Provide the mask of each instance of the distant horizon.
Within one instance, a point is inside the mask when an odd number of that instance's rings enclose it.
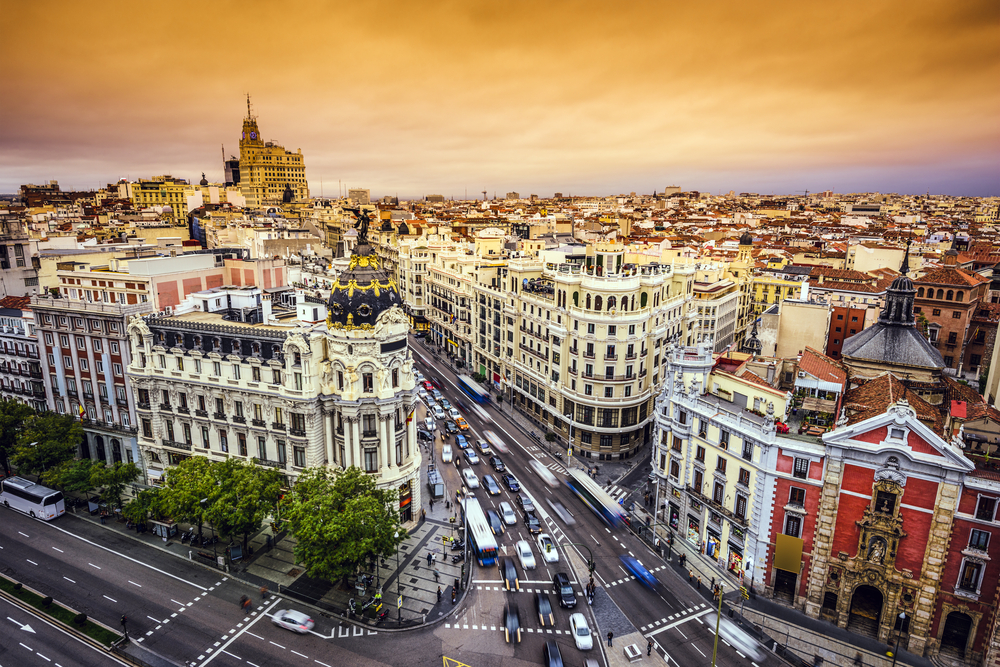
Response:
[[[627,3],[523,2],[365,3],[284,5],[248,0],[238,6],[199,4],[196,19],[183,10],[142,6],[128,13],[106,0],[97,3],[10,3],[5,15],[10,25],[45,26],[45,30],[14,30],[0,44],[5,98],[0,156],[0,191],[16,192],[21,184],[58,180],[66,190],[92,190],[126,177],[132,179],[171,174],[196,182],[203,171],[211,182],[224,181],[222,159],[237,154],[248,95],[263,138],[303,153],[311,193],[330,197],[349,186],[413,201],[433,193],[467,201],[512,191],[600,197],[615,193],[660,191],[669,184],[706,192],[798,193],[802,191],[1000,197],[1000,7],[994,0],[807,3],[773,0],[764,6],[727,0],[711,3]]]

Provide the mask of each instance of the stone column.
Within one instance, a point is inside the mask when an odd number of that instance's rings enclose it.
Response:
[[[324,438],[325,436],[324,448],[326,452],[327,461],[327,465],[331,465],[335,462],[334,453],[334,442],[332,422],[334,417],[333,413],[329,413],[322,409],[322,415],[324,427]]]
[[[829,570],[829,564],[832,558],[832,547],[836,529],[837,506],[839,499],[840,484],[843,472],[843,460],[829,458],[818,510],[811,563],[804,610],[807,615],[813,618],[818,618],[821,612],[824,596],[824,590]],[[838,609],[842,610],[840,626],[845,628],[846,620],[845,615],[851,600],[844,600],[842,593],[838,599]]]
[[[414,413],[412,420],[407,424],[406,433],[406,440],[405,445],[408,449],[408,454],[405,461],[408,462],[419,453],[419,447],[416,434],[417,428],[416,417]],[[409,409],[414,410],[413,405]]]
[[[352,436],[351,451],[352,464],[363,468],[363,455],[360,448],[360,415],[353,415],[350,426]]]

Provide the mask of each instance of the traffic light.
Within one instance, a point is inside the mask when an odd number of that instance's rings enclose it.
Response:
[[[596,564],[593,560],[589,560],[591,561],[588,561],[588,573],[592,575],[594,572],[596,568]]]
[[[125,627],[127,623],[127,619],[126,615],[123,614],[121,617],[120,623],[122,627]]]

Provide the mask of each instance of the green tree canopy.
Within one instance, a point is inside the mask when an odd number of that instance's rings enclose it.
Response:
[[[19,472],[30,474],[41,474],[75,457],[79,445],[84,436],[81,424],[71,416],[48,412],[36,414],[24,421],[22,429],[17,438],[17,446],[10,460],[17,467]]]
[[[230,538],[242,536],[245,551],[250,535],[259,530],[267,516],[275,511],[281,491],[281,475],[277,469],[257,465],[231,458],[212,463],[212,473],[218,484],[219,493],[206,511],[206,520],[220,534]]]
[[[17,437],[21,430],[25,421],[34,415],[35,411],[28,405],[9,400],[2,400],[0,404],[0,461],[4,474],[9,476],[11,472],[8,458],[13,455],[17,445]]]
[[[166,482],[160,493],[160,507],[164,514],[176,521],[182,521],[196,525],[201,536],[206,509],[212,505],[220,492],[211,470],[211,462],[205,456],[194,456],[183,460],[176,466],[169,468],[166,473]]]
[[[103,497],[105,501],[111,500],[116,505],[120,507],[122,494],[127,486],[139,478],[141,472],[139,467],[134,463],[123,463],[119,461],[109,466],[99,466],[94,469],[91,479],[94,487],[104,487]]]
[[[89,459],[73,459],[62,463],[42,473],[41,480],[45,485],[60,489],[64,492],[73,493],[88,493],[97,486],[91,479],[97,469],[103,467],[102,463]]]
[[[151,488],[149,489],[144,489],[134,498],[125,505],[122,510],[122,515],[127,519],[135,523],[144,523],[148,518],[158,519],[162,517],[160,509],[161,502],[160,493],[161,489],[157,488]]]
[[[399,522],[396,490],[376,488],[374,479],[355,466],[342,471],[330,470],[326,468],[308,468],[300,475],[284,508],[290,531],[297,541],[295,549],[296,561],[304,566],[311,576],[337,581],[354,574],[363,563],[378,556],[392,553],[406,535]]]

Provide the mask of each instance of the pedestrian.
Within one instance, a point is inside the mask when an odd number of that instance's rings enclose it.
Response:
[[[613,632],[609,631],[607,637],[608,646],[612,648]]]
[[[430,500],[430,509],[433,510],[434,504],[434,500],[432,497]]]
[[[440,573],[439,572],[436,568],[434,571],[434,573],[435,581],[438,582]]]
[[[698,575],[697,580],[697,589],[700,590],[701,588],[701,577],[702,576]]]
[[[438,586],[437,589],[437,602],[439,603],[441,599],[442,595],[442,590],[440,586]]]
[[[261,586],[260,590],[262,601],[266,601],[269,590],[267,586],[263,585],[264,586]]]
[[[239,601],[239,605],[241,608],[243,607],[246,600],[247,600],[247,596],[246,595],[242,595]]]
[[[693,570],[689,570],[689,584],[693,584]]]
[[[423,508],[421,508],[421,521],[427,520],[426,519],[426,510]]]
[[[686,562],[686,555],[685,553],[681,553],[679,557],[680,564],[682,568],[685,566]]]
[[[855,667],[864,667],[864,664],[861,652],[857,652],[853,663]]]
[[[433,562],[434,558],[433,553],[429,551],[427,555],[427,561],[429,567]]]
[[[248,597],[244,600],[243,604],[243,608],[245,615],[249,615],[251,606],[251,602],[249,598]]]
[[[813,667],[821,667],[822,664],[824,660],[823,657],[819,656],[820,655],[815,655],[814,658]]]
[[[650,656],[653,648],[653,641],[650,637],[650,639],[648,639],[647,648],[647,656]]]
[[[715,581],[714,577],[715,576],[711,577],[711,585],[714,592],[715,586]]]
[[[457,595],[456,590],[456,588],[453,588],[452,593],[452,605],[456,604]]]

